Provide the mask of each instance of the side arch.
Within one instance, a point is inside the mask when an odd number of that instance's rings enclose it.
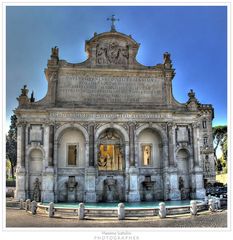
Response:
[[[89,138],[87,130],[82,126],[80,124],[74,123],[75,124],[69,123],[65,123],[67,124],[64,124],[58,128],[55,134],[55,141],[56,141],[60,142],[59,141],[65,131],[65,130],[70,129],[77,129],[81,131],[84,136],[86,143],[90,142],[89,141]]]
[[[149,123],[142,125],[142,126],[137,129],[136,128],[135,135],[137,139],[138,136],[143,130],[148,129],[152,129],[159,133],[160,136],[162,140],[163,145],[167,145],[168,144],[168,140],[167,135],[163,128],[157,124],[153,124],[151,125]]]

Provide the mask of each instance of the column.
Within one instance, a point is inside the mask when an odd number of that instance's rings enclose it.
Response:
[[[192,127],[193,133],[193,146],[194,162],[194,166],[199,166],[199,153],[198,155],[199,144],[198,140],[199,136],[198,129],[199,131],[199,126],[196,122],[195,125],[194,123]]]
[[[22,124],[22,128],[21,143],[21,163],[22,167],[26,168],[25,167],[25,159],[26,153],[25,155],[26,151],[26,135],[25,137],[26,131],[26,124]]]
[[[169,166],[174,166],[174,145],[175,145],[173,133],[173,124],[174,123],[170,122],[167,125],[168,137],[168,141],[169,145],[168,143],[169,152],[168,150],[169,154]]]
[[[53,202],[54,200],[54,169],[52,165],[53,157],[53,152],[54,132],[54,127],[48,123],[47,123],[43,126],[44,128],[44,151],[45,149],[44,170],[42,176],[42,193],[41,195],[42,201],[47,202]]]
[[[59,144],[57,140],[58,139],[54,139],[54,154],[53,152],[54,158],[53,162],[54,166],[54,202],[57,202],[58,200],[58,178],[57,174],[58,162],[57,164],[58,158],[58,152]]]
[[[197,199],[203,199],[205,196],[206,192],[204,188],[203,175],[203,170],[200,166],[200,162],[199,164],[200,159],[200,155],[199,140],[199,123],[194,123],[193,126],[193,144],[194,162],[194,168],[193,181],[192,188],[195,189],[195,196],[193,196]]]
[[[53,166],[54,162],[53,163],[54,159],[53,161],[54,157],[54,151],[53,153],[54,147],[54,125],[50,125],[49,128],[49,153],[48,166]]]
[[[129,182],[129,186],[128,201],[131,202],[135,202],[140,201],[139,187],[138,180],[139,174],[139,170],[135,165],[135,153],[134,149],[135,145],[135,139],[134,141],[135,135],[135,123],[131,122],[130,124],[129,122],[129,162],[130,164],[128,180]]]
[[[135,159],[134,144],[135,143],[134,140],[135,125],[134,123],[130,123],[129,126],[129,144],[130,152],[129,150],[130,162],[130,166],[135,166]]]
[[[16,181],[16,188],[15,197],[18,201],[19,200],[21,199],[26,200],[26,181],[25,160],[26,142],[25,144],[26,138],[25,136],[26,132],[26,124],[24,123],[17,125],[17,162]]]
[[[85,172],[85,201],[88,202],[96,202],[96,170],[94,167],[94,155],[95,157],[94,150],[95,150],[94,143],[95,143],[94,138],[94,131],[95,127],[94,123],[90,123],[88,126],[88,130],[89,138],[87,144],[86,142],[87,149],[89,145],[89,152],[87,152],[89,156],[88,155],[89,160],[88,162],[89,166],[86,167]]]
[[[88,127],[89,139],[89,166],[95,167],[94,166],[94,124],[90,124]]]

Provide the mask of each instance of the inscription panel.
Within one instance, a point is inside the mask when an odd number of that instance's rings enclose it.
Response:
[[[74,102],[90,104],[119,104],[117,103],[126,104],[149,103],[162,104],[162,79],[159,79],[147,77],[132,77],[102,76],[92,76],[88,75],[84,76],[72,75],[63,75],[59,77],[57,93],[58,93],[58,101],[63,102]]]

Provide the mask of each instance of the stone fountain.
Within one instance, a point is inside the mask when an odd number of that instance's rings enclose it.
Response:
[[[143,198],[144,201],[153,201],[154,199],[154,187],[155,181],[151,181],[151,176],[146,176],[144,181],[142,182]]]
[[[76,193],[78,182],[77,183],[74,176],[69,176],[69,178],[67,182],[65,183],[67,190],[67,201],[70,202],[76,202],[76,195],[77,195]]]
[[[104,181],[104,187],[103,200],[107,202],[114,202],[119,200],[119,198],[117,192],[117,180],[112,177],[114,176],[108,176]]]

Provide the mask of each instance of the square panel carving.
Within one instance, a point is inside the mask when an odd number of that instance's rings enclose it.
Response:
[[[43,144],[43,134],[44,130],[41,124],[34,124],[30,125],[30,126],[28,130],[28,144],[31,144],[33,142],[39,142],[42,146]]]
[[[189,145],[190,141],[190,131],[187,125],[178,125],[176,129],[176,142],[177,144],[182,143],[188,143]]]

